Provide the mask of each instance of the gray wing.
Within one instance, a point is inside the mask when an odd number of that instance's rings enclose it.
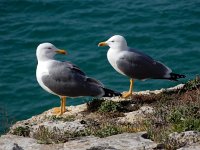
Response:
[[[76,97],[81,96],[96,96],[103,95],[102,84],[96,80],[91,78],[87,77],[83,71],[82,71],[76,66],[69,62],[54,62],[49,68],[49,75],[46,75],[42,77],[42,80],[44,84],[45,85],[51,90],[55,93],[62,96]]]
[[[171,71],[168,67],[159,62],[154,60],[149,56],[145,54],[134,49],[131,49],[128,51],[123,52],[123,53],[116,63],[120,71],[121,71],[128,76],[135,79],[145,79],[149,78],[160,79],[167,78],[167,73],[168,75]]]

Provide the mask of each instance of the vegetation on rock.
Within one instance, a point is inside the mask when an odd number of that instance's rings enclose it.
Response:
[[[52,143],[61,143],[77,138],[77,137],[93,135],[101,138],[109,136],[126,132],[130,133],[142,131],[147,131],[146,137],[154,141],[158,142],[160,147],[166,149],[176,149],[182,147],[183,143],[170,139],[169,135],[174,132],[178,132],[178,133],[191,130],[200,132],[200,80],[198,77],[195,79],[187,82],[182,89],[171,91],[165,91],[158,94],[153,93],[147,94],[134,95],[131,100],[116,101],[101,99],[95,99],[87,103],[87,109],[78,115],[72,115],[61,117],[52,116],[48,119],[52,121],[56,121],[57,120],[65,122],[72,122],[78,120],[84,125],[84,129],[77,131],[71,131],[63,132],[59,130],[61,129],[54,128],[51,130],[43,126],[39,127],[35,133],[34,131],[33,137],[38,140],[39,143],[49,144]],[[147,105],[153,108],[153,113],[145,114],[143,118],[138,118],[137,121],[127,122],[120,122],[119,119],[125,117],[129,113],[135,112],[145,105]],[[13,134],[24,136],[29,136],[31,130],[25,126],[26,127],[19,127],[13,130]]]
[[[13,130],[13,134],[15,135],[27,137],[30,135],[30,130],[28,126],[20,126],[18,127]]]
[[[150,104],[154,106],[154,113],[149,115],[148,118],[149,118],[146,122],[148,137],[154,141],[159,142],[163,144],[165,149],[176,149],[181,147],[184,146],[177,141],[171,141],[169,138],[169,134],[174,132],[178,132],[178,133],[186,131],[200,131],[200,91],[199,93],[200,87],[200,82],[199,78],[190,81],[186,83],[183,89],[179,90],[175,92],[163,93],[157,95],[156,98],[158,100]]]

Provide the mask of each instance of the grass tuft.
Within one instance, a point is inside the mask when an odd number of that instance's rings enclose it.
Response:
[[[98,110],[101,105],[105,100],[99,99],[94,99],[91,101],[87,102],[87,111],[90,112],[94,112]]]
[[[67,139],[64,134],[59,131],[58,129],[54,128],[53,130],[49,130],[49,129],[43,126],[40,126],[37,130],[33,135],[34,138],[38,140],[38,143],[43,144],[61,143],[63,143],[67,141]]]
[[[59,116],[51,116],[47,119],[54,121],[58,120],[61,121],[67,122],[74,121],[76,117],[73,115],[69,115],[67,116],[63,116],[65,117]]]
[[[113,112],[117,112],[121,107],[120,103],[115,102],[110,100],[102,102],[100,107],[99,107],[98,111],[102,113]]]
[[[20,136],[29,137],[30,133],[30,130],[28,126],[22,127],[24,126],[20,126],[16,128],[15,128],[12,133],[12,134]]]
[[[182,90],[183,92],[191,90],[196,89],[200,87],[200,76],[196,76],[196,78],[192,80],[190,80],[185,84],[183,89]]]
[[[114,123],[116,124],[110,123],[103,123],[105,124],[101,124],[98,126],[91,126],[88,128],[86,128],[84,132],[87,133],[84,135],[93,135],[101,138],[109,136],[118,134],[123,133],[133,133],[141,131],[143,131],[147,128],[142,124],[144,123],[132,124],[124,124]]]

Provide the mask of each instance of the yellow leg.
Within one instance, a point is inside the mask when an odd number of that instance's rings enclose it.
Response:
[[[62,111],[62,109],[63,101],[61,97],[60,104],[61,102],[61,107],[55,107],[53,110],[53,114],[56,115],[60,115]]]
[[[66,102],[66,97],[61,97],[60,103],[61,101],[61,106],[59,107],[54,108],[53,110],[53,114],[59,116],[63,114],[65,111],[66,113],[66,106],[65,108]]]
[[[63,113],[66,112],[66,97],[62,97],[63,101],[62,111]]]
[[[130,87],[128,92],[126,92],[122,93],[122,97],[125,98],[133,97],[132,96],[133,89],[134,81],[133,79],[130,79]]]

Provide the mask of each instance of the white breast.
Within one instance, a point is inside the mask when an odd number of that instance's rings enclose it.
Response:
[[[48,67],[49,63],[47,62],[38,62],[36,73],[36,77],[39,84],[43,89],[52,94],[57,95],[57,94],[52,91],[46,86],[44,84],[42,81],[42,76],[45,75],[49,75]]]
[[[120,68],[118,68],[116,63],[119,58],[120,54],[118,53],[121,53],[115,50],[110,48],[107,53],[107,58],[109,62],[114,69],[121,74],[126,76],[123,72],[118,69]]]

